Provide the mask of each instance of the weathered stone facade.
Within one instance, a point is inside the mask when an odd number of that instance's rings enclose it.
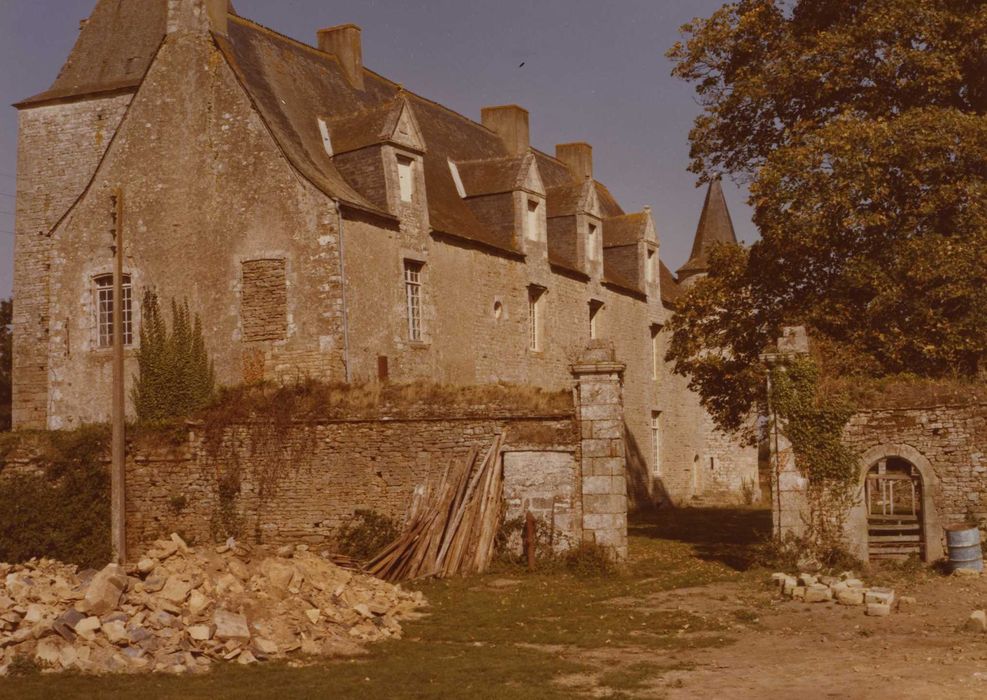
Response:
[[[482,411],[484,417],[464,417],[432,408],[426,415],[348,420],[294,421],[284,426],[263,421],[231,425],[216,432],[191,425],[186,439],[175,442],[149,436],[132,444],[126,467],[128,552],[137,557],[147,543],[176,531],[197,542],[222,541],[228,534],[263,543],[307,542],[325,543],[359,510],[369,510],[403,521],[415,489],[437,481],[449,466],[462,462],[472,446],[486,450],[498,434],[504,433],[504,487],[509,516],[522,516],[528,510],[553,526],[560,549],[579,541],[583,537],[579,425],[572,412],[546,416],[518,411],[501,415],[495,410]],[[44,439],[28,436],[0,469],[0,482],[14,474],[44,475]]]
[[[611,341],[625,370],[623,396],[629,491],[635,502],[715,497],[736,500],[741,482],[756,479],[756,452],[715,431],[695,396],[663,360],[664,324],[674,307],[677,282],[658,260],[659,241],[649,210],[628,215],[593,174],[591,148],[585,144],[560,144],[554,157],[529,147],[527,113],[516,107],[485,108],[480,125],[362,69],[357,29],[320,31],[318,49],[288,39],[227,11],[225,0],[175,0],[147,3],[101,0],[82,32],[71,59],[51,90],[22,103],[17,215],[14,420],[18,427],[69,428],[109,416],[110,354],[98,345],[94,280],[110,271],[111,193],[119,187],[124,195],[125,271],[132,283],[134,336],[138,337],[141,293],[153,288],[162,300],[183,299],[200,315],[219,381],[227,385],[260,380],[405,381],[423,378],[453,384],[513,382],[557,389],[571,386],[570,366],[594,336]],[[129,348],[127,377],[138,371]]]
[[[860,411],[851,420],[844,431],[845,439],[861,456],[861,484],[869,469],[880,460],[889,457],[902,458],[915,466],[922,476],[922,490],[926,505],[924,525],[928,560],[935,559],[944,552],[944,535],[942,528],[951,524],[976,523],[987,520],[987,403],[966,405],[947,405],[920,407],[901,407]],[[848,525],[848,537],[861,555],[865,555],[866,527],[862,512],[854,512]]]

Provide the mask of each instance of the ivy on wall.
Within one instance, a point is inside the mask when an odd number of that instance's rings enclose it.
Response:
[[[848,513],[856,498],[858,455],[842,440],[844,428],[854,413],[854,406],[843,396],[830,394],[820,390],[818,366],[809,357],[799,357],[771,370],[771,403],[779,428],[791,444],[796,467],[807,482],[808,511],[804,543],[820,561],[832,561],[845,557],[844,527]]]
[[[109,450],[110,431],[107,426],[88,426],[72,432],[49,432],[45,456],[46,468],[44,474],[26,474],[7,477],[0,489],[0,561],[19,562],[35,557],[51,557],[86,568],[102,568],[110,559],[110,480],[105,458]],[[3,445],[4,453],[16,445],[14,439]]]

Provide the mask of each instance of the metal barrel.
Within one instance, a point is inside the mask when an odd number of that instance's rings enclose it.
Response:
[[[946,536],[949,553],[950,570],[954,571],[958,569],[968,569],[980,572],[984,570],[983,556],[979,528],[967,525],[954,525],[946,528]]]

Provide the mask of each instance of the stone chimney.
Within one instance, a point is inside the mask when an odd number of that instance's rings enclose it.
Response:
[[[481,111],[481,118],[483,126],[496,133],[503,141],[510,155],[515,156],[524,154],[529,149],[529,113],[524,109],[515,105],[484,107]]]
[[[593,164],[592,145],[582,142],[561,144],[556,145],[556,158],[564,163],[571,170],[574,181],[582,182],[588,179],[593,179]]]
[[[204,32],[211,31],[220,35],[227,35],[229,4],[229,0],[167,0],[167,33],[184,31],[189,32]]]
[[[317,33],[318,47],[323,52],[334,54],[337,58],[350,85],[361,92],[364,88],[364,81],[362,55],[361,28],[353,24],[345,24],[319,30]]]

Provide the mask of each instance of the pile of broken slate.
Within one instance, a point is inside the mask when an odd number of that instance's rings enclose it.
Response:
[[[253,663],[296,656],[343,656],[361,653],[362,644],[401,636],[401,621],[421,616],[416,610],[426,604],[423,596],[364,574],[341,568],[303,545],[282,547],[275,552],[231,542],[216,548],[190,548],[178,535],[156,542],[135,566],[125,568],[112,563],[99,571],[77,571],[76,567],[44,558],[17,565],[0,564],[0,677],[18,660],[33,662],[44,669],[100,673],[156,672],[186,673],[206,671],[216,662]]]
[[[818,575],[803,573],[794,576],[784,573],[773,573],[770,580],[776,586],[783,597],[810,603],[834,602],[846,606],[866,606],[865,613],[871,616],[888,616],[895,609],[916,604],[915,598],[905,596],[897,598],[893,589],[880,587],[868,587],[852,572],[844,572],[838,576]]]

